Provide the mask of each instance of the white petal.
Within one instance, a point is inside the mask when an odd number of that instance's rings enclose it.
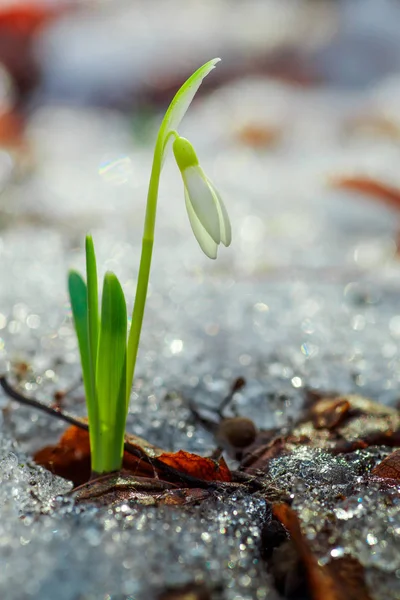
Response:
[[[203,172],[199,166],[187,167],[182,173],[183,180],[187,190],[192,207],[198,219],[216,244],[219,244],[221,240],[220,227],[220,220],[218,212],[216,199]]]
[[[194,234],[200,246],[203,251],[209,258],[214,259],[217,257],[217,245],[202,225],[192,207],[188,193],[185,187],[185,202],[191,226]]]
[[[216,205],[219,217],[220,227],[220,232],[221,242],[227,247],[231,244],[232,238],[231,226],[230,219],[224,204],[220,195],[211,181],[207,178],[208,183],[215,197]]]

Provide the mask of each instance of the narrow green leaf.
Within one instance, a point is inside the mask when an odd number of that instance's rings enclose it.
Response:
[[[115,412],[116,416],[114,431],[114,439],[113,443],[114,451],[114,456],[113,461],[120,466],[117,467],[120,468],[122,462],[126,421],[128,409],[126,401],[126,353],[123,369],[121,375],[120,387],[117,399]]]
[[[93,241],[91,235],[86,235],[86,261],[87,283],[87,301],[88,323],[88,331],[90,374],[91,396],[92,400],[90,429],[91,435],[91,451],[92,470],[97,472],[102,462],[102,447],[100,441],[100,426],[96,386],[96,371],[98,347],[99,314],[98,309],[98,285],[96,259]]]
[[[102,468],[99,472],[107,472],[119,469],[122,463],[122,453],[124,429],[126,417],[126,351],[127,315],[124,295],[120,283],[113,273],[107,272],[104,279],[97,365],[96,370],[96,384],[98,405],[101,428],[101,445],[103,449]]]
[[[90,351],[88,327],[88,312],[87,289],[86,283],[80,274],[75,271],[70,271],[68,277],[68,287],[75,328],[77,335],[80,353],[89,423],[89,429],[91,452],[92,469],[96,470],[98,464],[102,462],[98,452],[102,452],[98,444],[99,434],[99,422],[97,414],[97,405],[95,393],[95,389],[92,378],[92,365]]]
[[[79,273],[75,271],[70,271],[68,275],[68,287],[74,323],[77,336],[81,359],[85,391],[87,398],[89,398],[91,390],[90,381],[90,370],[89,347],[88,333],[87,312],[87,289],[85,281]]]
[[[89,338],[90,352],[93,365],[93,376],[95,380],[95,373],[97,357],[98,343],[99,316],[98,309],[98,285],[96,259],[92,236],[88,235],[86,237],[86,259],[87,281],[88,309],[88,318]]]

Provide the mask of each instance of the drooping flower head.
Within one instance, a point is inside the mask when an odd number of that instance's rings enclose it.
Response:
[[[218,247],[221,243],[227,247],[231,242],[231,226],[228,214],[219,193],[200,167],[197,156],[193,147],[187,139],[176,135],[173,145],[173,150],[175,158],[183,179],[186,207],[193,232],[203,252],[211,259],[216,259]]]

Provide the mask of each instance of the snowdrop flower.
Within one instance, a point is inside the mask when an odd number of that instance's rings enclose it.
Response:
[[[183,179],[186,207],[193,232],[203,252],[211,259],[216,259],[219,244],[221,243],[227,247],[231,242],[231,226],[228,214],[219,193],[200,167],[197,156],[193,147],[187,139],[181,137],[176,134],[173,144],[173,150],[175,158]]]

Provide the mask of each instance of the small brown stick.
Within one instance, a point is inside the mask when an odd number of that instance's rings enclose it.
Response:
[[[235,417],[224,417],[224,411],[227,406],[232,400],[235,393],[241,389],[246,383],[243,377],[239,377],[234,381],[228,394],[222,401],[218,409],[215,410],[215,414],[219,417],[219,423],[202,415],[200,411],[201,408],[210,408],[203,405],[197,405],[191,400],[188,401],[188,406],[192,414],[198,423],[202,425],[206,430],[213,434],[218,445],[210,456],[215,459],[220,457],[225,449],[232,456],[241,461],[243,450],[253,444],[257,436],[257,429],[253,421],[246,417],[238,416],[236,411],[234,411]]]
[[[87,431],[89,430],[88,425],[66,412],[54,407],[43,404],[36,400],[25,396],[12,387],[8,382],[5,376],[0,376],[0,385],[6,394],[13,399],[24,405],[37,409],[63,421]]]
[[[223,400],[220,405],[218,409],[218,413],[221,418],[224,418],[223,411],[231,402],[235,393],[242,389],[246,384],[246,380],[242,377],[238,377],[233,383],[229,392]]]

